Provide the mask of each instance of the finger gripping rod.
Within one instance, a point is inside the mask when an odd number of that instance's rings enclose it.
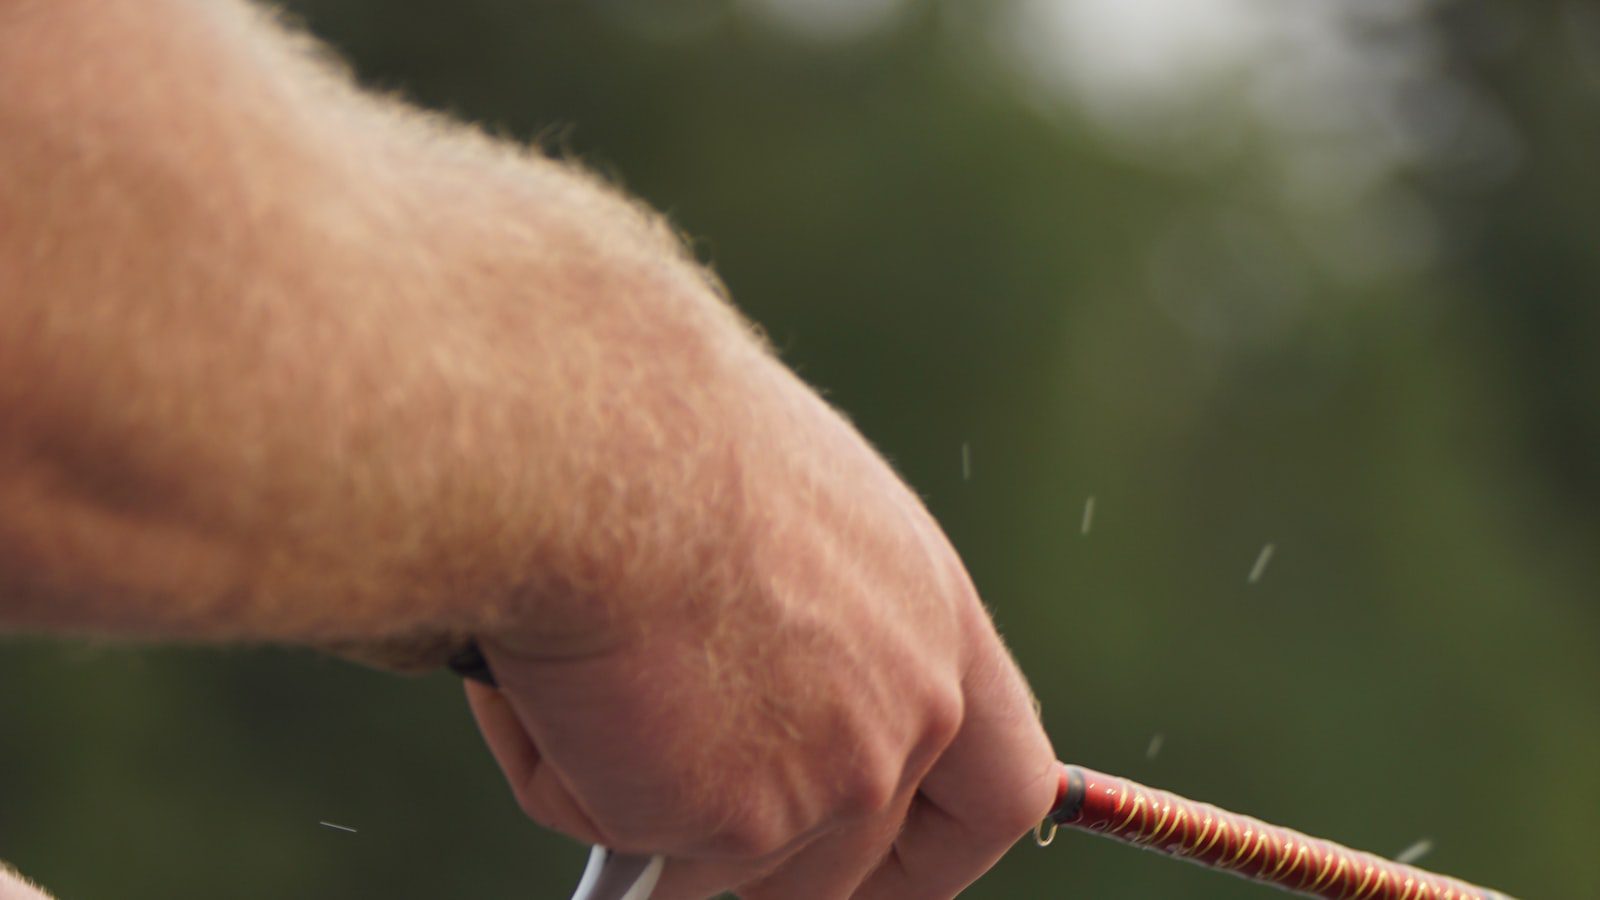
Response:
[[[1061,764],[1056,804],[1041,827],[1063,826],[1100,835],[1294,893],[1331,900],[1513,900],[1507,895],[1172,794],[1079,766]],[[661,858],[631,857],[596,848],[575,900],[645,900],[661,868]],[[476,645],[472,643],[448,662],[461,676],[494,686],[494,676]]]

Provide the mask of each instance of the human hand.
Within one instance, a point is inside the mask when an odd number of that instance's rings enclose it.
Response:
[[[953,549],[917,499],[849,425],[782,368],[769,361],[742,386],[744,416],[697,424],[715,452],[709,496],[679,498],[712,514],[646,510],[667,522],[697,519],[714,532],[687,536],[662,528],[663,546],[630,546],[630,559],[610,561],[621,574],[587,572],[584,602],[606,611],[556,639],[548,621],[479,639],[501,689],[468,683],[468,701],[521,806],[535,821],[590,843],[670,858],[654,898],[701,898],[729,889],[748,899],[952,897],[986,870],[1051,807],[1057,787],[1055,757],[1038,721],[1026,683],[1005,649]],[[651,554],[686,555],[678,567],[650,564]]]
[[[521,803],[539,822],[619,850],[671,856],[659,897],[694,897],[733,887],[751,897],[941,897],[975,879],[1051,802],[1051,756],[1028,696],[953,551],[915,498],[849,426],[753,344],[666,224],[572,168],[364,95],[246,3],[25,3],[0,35],[0,105],[30,139],[0,143],[26,229],[0,229],[0,270],[9,276],[3,364],[4,445],[0,534],[8,626],[192,639],[278,641],[326,646],[445,646],[466,631],[478,636],[504,690],[471,689],[475,712]]]

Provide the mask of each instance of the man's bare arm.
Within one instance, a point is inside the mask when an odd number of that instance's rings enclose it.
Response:
[[[6,863],[0,859],[0,900],[51,900],[48,896],[41,890],[19,874]]]
[[[651,467],[696,448],[651,419],[661,404],[717,404],[713,386],[760,351],[662,226],[580,173],[359,92],[306,47],[238,3],[165,1],[21,3],[0,14],[0,549],[0,618],[7,626],[191,637],[341,641],[481,630],[550,596],[554,555],[596,556],[631,535],[595,531],[581,520],[594,506],[631,501],[587,474],[610,462],[634,468],[637,486],[656,483]]]
[[[502,686],[468,691],[477,721],[515,796],[532,818],[582,839],[670,857],[655,900],[701,897],[734,888],[747,898],[948,898],[978,876],[1054,801],[1054,760],[1026,689],[954,551],[915,496],[849,425],[769,355],[655,219],[575,171],[364,95],[242,4],[220,0],[57,0],[0,5],[0,626],[17,629],[438,648],[467,633],[478,638]]]

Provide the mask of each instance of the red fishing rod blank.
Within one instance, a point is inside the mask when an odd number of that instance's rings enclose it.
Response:
[[[1098,834],[1292,892],[1331,900],[1510,900],[1506,895],[1288,829],[1085,768],[1063,764],[1057,803],[1046,822]]]

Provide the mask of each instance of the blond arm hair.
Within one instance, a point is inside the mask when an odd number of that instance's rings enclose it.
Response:
[[[544,619],[555,637],[623,612],[596,605],[615,579],[692,579],[697,536],[729,508],[714,477],[718,435],[680,425],[739,413],[727,385],[767,355],[661,220],[576,168],[362,90],[310,40],[237,0],[59,0],[10,4],[0,15],[0,629],[182,639],[283,641],[337,646],[401,667],[433,665],[466,634]],[[709,499],[666,517],[618,514],[697,491]],[[683,544],[685,561],[634,552],[634,548]]]

